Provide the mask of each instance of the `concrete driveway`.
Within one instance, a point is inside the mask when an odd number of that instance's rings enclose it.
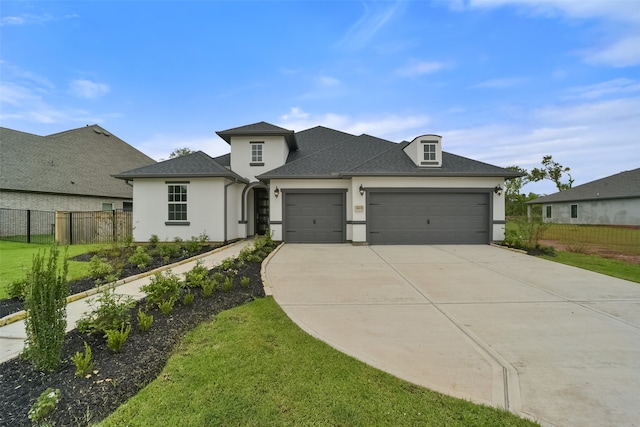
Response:
[[[444,393],[482,403],[505,408],[546,425],[565,426],[604,425],[640,425],[640,285],[491,246],[374,246],[285,244],[266,267],[266,277],[276,300],[290,317],[306,331],[344,352],[399,377]]]

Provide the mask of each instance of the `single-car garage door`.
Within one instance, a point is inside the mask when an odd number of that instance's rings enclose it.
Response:
[[[345,225],[344,192],[333,192],[327,193],[316,192],[312,193],[285,193],[285,207],[284,223],[285,231],[285,241],[296,243],[341,243],[345,241]]]
[[[436,193],[414,192],[369,192],[368,197],[368,243],[373,244],[484,244],[489,243],[489,193]]]

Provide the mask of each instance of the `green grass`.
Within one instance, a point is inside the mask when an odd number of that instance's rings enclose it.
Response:
[[[559,240],[564,243],[582,245],[586,247],[591,246],[597,246],[621,253],[636,255],[640,254],[640,229],[616,226],[594,225],[552,224],[544,233],[543,239]]]
[[[542,258],[596,272],[618,278],[640,283],[640,264],[635,264],[602,257],[601,256],[569,252],[557,252],[555,257],[543,256]]]
[[[530,426],[535,424],[505,411],[446,396],[403,381],[345,355],[305,333],[286,316],[272,298],[265,298],[220,314],[215,321],[203,324],[187,335],[157,379],[123,405],[99,426],[155,426],[159,425],[202,426],[241,426],[250,425],[297,426],[301,425],[364,426],[390,425],[397,426]]]
[[[49,251],[51,245],[39,244],[33,244],[5,241],[0,241],[0,262],[2,266],[0,270],[0,299],[8,299],[7,286],[13,281],[21,278],[31,267],[33,255],[45,250]],[[74,280],[88,275],[88,263],[83,262],[69,261],[69,280]],[[98,244],[90,245],[74,245],[68,246],[68,256],[71,257],[98,249],[105,246]],[[61,247],[60,256],[63,257],[65,252],[65,247]],[[59,261],[59,265],[61,265],[62,257]]]

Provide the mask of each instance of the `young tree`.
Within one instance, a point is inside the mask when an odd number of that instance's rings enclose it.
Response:
[[[564,167],[553,160],[551,155],[544,155],[542,162],[543,168],[534,168],[529,175],[529,180],[533,182],[540,181],[544,179],[548,179],[554,182],[559,191],[567,190],[572,187],[574,180],[569,172],[571,168],[567,167]],[[564,183],[561,181],[564,173],[568,176],[568,182]]]
[[[171,159],[179,157],[182,157],[192,153],[193,151],[190,149],[186,147],[182,148],[178,148],[174,150],[170,153],[169,158]]]

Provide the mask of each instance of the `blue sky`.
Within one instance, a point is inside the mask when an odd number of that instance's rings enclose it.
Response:
[[[138,1],[3,1],[0,5],[0,126],[43,135],[97,123],[155,159],[164,158],[177,147],[200,149],[213,156],[228,152],[228,146],[214,132],[263,120],[296,131],[321,125],[356,134],[365,133],[399,142],[428,132],[443,135],[443,150],[501,166],[518,165],[530,170],[547,154],[570,169],[576,185],[640,166],[640,3],[636,0],[492,0],[413,1]],[[556,191],[552,183],[528,184],[523,190],[549,194]]]

